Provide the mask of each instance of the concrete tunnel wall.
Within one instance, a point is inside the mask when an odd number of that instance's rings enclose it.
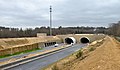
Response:
[[[104,38],[106,36],[103,34],[69,34],[65,35],[57,35],[58,37],[62,39],[65,44],[65,39],[71,37],[73,37],[76,41],[76,43],[81,43],[84,41],[81,42],[81,39],[86,40],[87,40],[87,43],[90,43],[96,40],[99,40]]]
[[[76,43],[76,39],[73,37],[69,37],[65,38],[65,43],[68,44],[75,44]],[[80,39],[80,43],[86,44],[84,43],[90,43],[90,39],[87,37],[81,37]]]

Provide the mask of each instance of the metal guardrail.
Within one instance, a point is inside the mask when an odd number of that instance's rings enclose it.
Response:
[[[41,56],[45,55],[59,51],[66,48],[71,47],[69,46],[62,48],[52,51],[42,54],[35,56],[27,58],[20,60],[16,61],[6,64],[0,65],[0,70],[6,70],[20,65],[23,64],[33,61],[34,61],[38,59],[40,59]]]

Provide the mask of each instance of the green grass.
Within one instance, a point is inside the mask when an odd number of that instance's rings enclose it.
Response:
[[[26,50],[22,52],[18,52],[13,54],[9,54],[1,56],[0,57],[1,58],[9,57],[12,56],[22,54],[35,51],[40,50],[42,50],[42,48],[35,48],[37,49],[27,50]]]

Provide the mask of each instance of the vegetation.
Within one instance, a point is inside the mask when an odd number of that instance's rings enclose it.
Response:
[[[41,48],[35,48],[37,49],[27,50],[26,50],[22,52],[18,52],[13,54],[9,54],[1,56],[0,57],[1,58],[3,58],[16,55],[22,54],[35,51],[43,49]]]
[[[55,64],[52,68],[52,70],[59,70],[58,66],[56,65]]]
[[[64,27],[60,26],[57,28],[52,28],[53,32],[53,35],[68,34],[95,34],[100,33],[112,35],[116,36],[120,36],[120,21],[116,23],[111,23],[108,28],[102,27],[88,27],[80,26],[82,27],[76,26],[78,27]],[[0,38],[10,38],[25,37],[36,37],[37,33],[47,33],[48,36],[49,34],[49,27],[37,27],[33,29],[31,28],[24,29],[20,28],[21,29],[17,28],[10,28],[6,27],[8,28],[4,27],[0,27]]]
[[[83,53],[81,50],[81,48],[76,54],[76,58],[78,58],[82,57]]]
[[[110,24],[108,33],[109,35],[120,36],[120,20],[119,22]]]
[[[0,38],[11,38],[26,37],[36,37],[37,33],[47,33],[48,36],[49,34],[49,27],[42,27],[38,28],[38,27],[34,29],[30,28],[25,29],[19,28],[21,29],[17,28],[12,28],[0,27]],[[63,27],[61,26],[57,28],[52,28],[53,31],[53,35],[68,34],[82,34],[87,33],[85,34],[94,33],[106,33],[107,28],[103,27],[82,27],[84,26],[78,27],[80,26],[76,27]]]
[[[95,49],[96,48],[92,47],[88,50],[90,51],[94,51]]]

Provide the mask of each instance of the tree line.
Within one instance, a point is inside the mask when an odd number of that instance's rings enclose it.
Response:
[[[0,27],[0,38],[11,38],[26,37],[36,37],[37,33],[47,33],[48,36],[50,34],[49,31],[50,28],[48,27],[37,27],[33,29],[34,28],[28,28],[24,29],[20,28],[21,29],[17,28],[12,28],[4,27]],[[80,26],[74,27],[64,27],[60,26],[57,28],[52,28],[52,34],[55,35],[70,34],[89,34],[102,33],[106,34],[108,30],[108,28],[102,27],[83,27],[85,26],[78,27]]]
[[[118,23],[112,23],[109,25],[109,29],[108,33],[109,35],[120,36],[120,21],[116,22]]]

